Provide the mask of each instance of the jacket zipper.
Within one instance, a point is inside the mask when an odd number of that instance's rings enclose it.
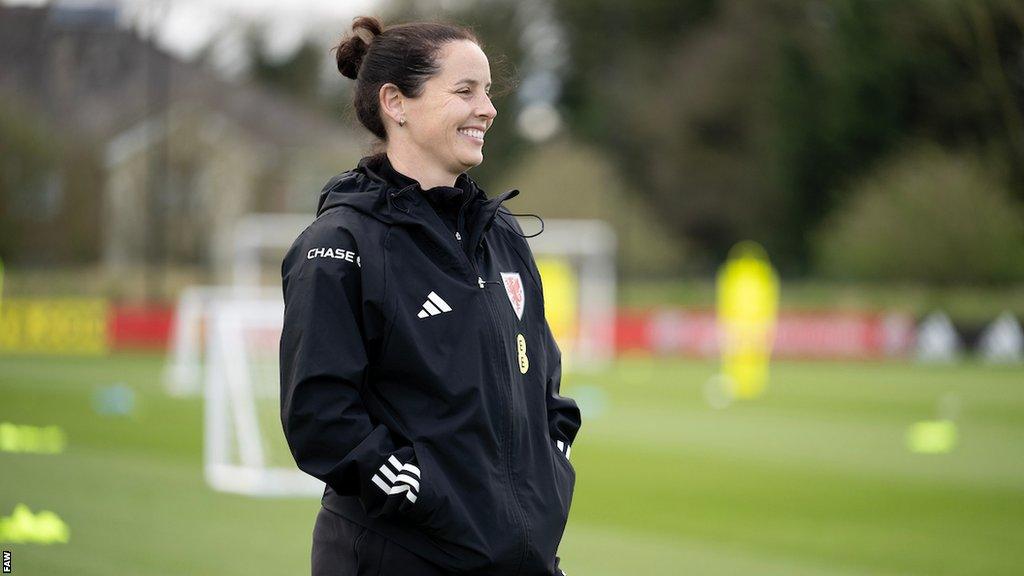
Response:
[[[466,205],[472,199],[472,195],[469,193],[469,199],[464,200],[460,207],[457,219],[455,236],[459,243],[460,250],[462,248],[462,237],[461,232],[464,227],[464,216]]]
[[[498,345],[496,349],[500,351],[504,372],[507,377],[502,379],[507,382],[508,420],[508,439],[506,443],[504,460],[508,489],[513,499],[513,510],[523,531],[523,536],[519,564],[514,574],[519,574],[527,554],[529,538],[529,527],[522,504],[516,491],[511,467],[512,451],[512,444],[514,440],[514,423],[516,418],[513,381],[510,362],[507,356],[507,350],[502,333],[504,328],[500,321],[499,313],[495,310],[490,292],[486,291],[486,284],[481,275],[475,261],[475,250],[472,259],[464,253],[462,240],[460,232],[456,231],[455,236],[460,257],[466,260],[477,277],[478,288],[485,290],[484,297],[490,321],[491,327],[497,330]],[[460,208],[458,227],[462,227],[463,213]]]
[[[459,257],[469,264],[470,269],[476,276],[478,288],[485,291],[484,296],[491,327],[498,330],[498,345],[494,348],[499,351],[502,361],[507,385],[508,401],[508,440],[506,444],[504,461],[509,493],[512,495],[514,513],[519,524],[522,528],[523,537],[519,563],[515,573],[519,574],[525,561],[528,549],[529,537],[529,528],[524,509],[516,491],[511,466],[511,452],[514,435],[514,422],[515,418],[514,393],[512,373],[512,366],[507,356],[507,352],[502,335],[503,326],[499,325],[499,313],[494,309],[490,293],[485,290],[487,282],[483,279],[475,262],[475,250],[471,259],[464,251],[462,247],[462,238],[460,232],[456,230],[455,237]],[[428,207],[428,212],[432,215],[436,225],[440,225],[443,230],[447,227],[432,207]],[[458,227],[461,228],[463,214],[461,208]],[[498,216],[496,211],[492,218]]]
[[[502,333],[504,327],[500,325],[499,313],[495,310],[490,292],[484,294],[492,325],[499,331],[497,336],[502,364],[501,368],[506,377],[508,397],[508,430],[509,434],[505,448],[505,468],[509,491],[513,498],[513,509],[523,529],[523,541],[519,564],[514,574],[519,574],[527,553],[529,538],[529,527],[522,504],[516,491],[511,465],[512,455],[512,447],[515,437],[514,427],[516,415],[513,380],[508,377],[511,373],[511,364],[507,356],[507,350]]]

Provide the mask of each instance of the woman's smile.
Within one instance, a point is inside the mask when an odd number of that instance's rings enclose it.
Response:
[[[481,145],[484,143],[484,130],[477,128],[462,128],[458,130],[459,133],[473,141]]]

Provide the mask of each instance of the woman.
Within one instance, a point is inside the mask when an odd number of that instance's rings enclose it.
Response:
[[[297,466],[327,484],[313,535],[312,574],[438,575],[443,574],[560,575],[556,553],[568,515],[576,475],[567,458],[581,421],[575,402],[559,395],[560,354],[544,317],[540,276],[520,227],[501,204],[519,193],[514,190],[489,199],[465,172],[482,162],[484,137],[497,115],[488,95],[491,81],[488,61],[475,36],[466,29],[440,23],[416,23],[384,28],[375,18],[356,18],[351,35],[336,48],[340,73],[355,80],[354,102],[359,121],[381,140],[383,151],[329,181],[321,193],[316,221],[300,235],[284,260],[282,271],[286,310],[281,345],[282,424]]]

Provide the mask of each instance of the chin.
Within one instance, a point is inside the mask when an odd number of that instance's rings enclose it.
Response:
[[[462,165],[466,166],[466,169],[474,167],[480,165],[483,161],[484,158],[481,152],[473,153],[460,156],[458,159]]]

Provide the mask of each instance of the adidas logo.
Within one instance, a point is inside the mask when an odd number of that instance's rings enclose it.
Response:
[[[422,319],[431,316],[435,316],[443,313],[452,311],[452,308],[439,296],[435,292],[431,291],[418,314],[418,318]]]
[[[379,469],[379,474],[374,474],[372,481],[388,496],[404,492],[407,499],[412,503],[416,502],[419,487],[420,471],[418,467],[412,464],[403,464],[392,454],[388,459]]]

